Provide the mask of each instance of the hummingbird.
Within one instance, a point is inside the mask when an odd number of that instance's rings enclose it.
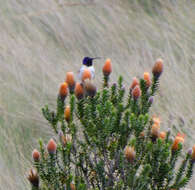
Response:
[[[92,78],[96,77],[95,76],[95,69],[93,65],[93,60],[98,59],[100,59],[100,57],[91,58],[89,57],[84,57],[82,63],[82,65],[79,71],[79,79],[83,78],[82,77],[82,75],[85,69],[88,69],[91,73]]]

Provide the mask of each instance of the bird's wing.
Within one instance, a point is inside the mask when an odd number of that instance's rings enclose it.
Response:
[[[83,71],[87,68],[84,66],[82,66],[78,72],[78,77],[80,81],[82,78]]]

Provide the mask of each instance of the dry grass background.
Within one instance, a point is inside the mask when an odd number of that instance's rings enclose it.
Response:
[[[64,79],[66,71],[78,71],[82,59],[85,55],[106,57],[112,58],[113,66],[112,82],[121,74],[124,75],[126,86],[130,84],[133,76],[142,76],[144,71],[150,71],[156,58],[163,57],[165,64],[165,70],[162,76],[160,90],[155,99],[155,103],[152,112],[159,114],[162,119],[162,128],[172,127],[174,133],[180,131],[186,133],[185,151],[195,143],[194,133],[195,125],[194,120],[195,114],[195,0],[189,0],[117,0],[9,0],[0,0],[0,119],[0,190],[22,190],[29,189],[29,185],[25,178],[26,172],[30,166],[31,154],[32,149],[37,146],[37,139],[41,137],[47,139],[51,137],[52,133],[42,116],[40,110],[43,105],[47,104],[54,106],[59,85]],[[96,62],[96,83],[101,80],[101,69],[104,59]]]

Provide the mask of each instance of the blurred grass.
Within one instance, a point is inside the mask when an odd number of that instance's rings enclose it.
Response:
[[[65,72],[72,70],[76,73],[84,56],[100,56],[104,58],[111,57],[113,65],[112,81],[116,80],[119,74],[123,74],[127,87],[131,82],[133,76],[142,76],[144,71],[150,71],[156,58],[161,57],[165,60],[165,70],[162,76],[160,89],[158,94],[155,98],[153,113],[159,114],[162,119],[162,128],[166,129],[174,125],[173,132],[181,131],[187,134],[185,150],[195,142],[194,122],[195,114],[195,13],[195,0],[186,1],[166,0],[126,0],[122,1],[84,0],[49,0],[45,1],[15,0],[0,0],[0,74],[0,189],[5,190],[28,189],[29,185],[25,177],[27,171],[30,166],[31,154],[33,148],[38,146],[37,142],[40,137],[47,139],[51,137],[52,133],[41,114],[41,107],[46,104],[54,107],[59,84],[64,80]],[[96,82],[101,81],[101,68],[104,60],[96,61]]]

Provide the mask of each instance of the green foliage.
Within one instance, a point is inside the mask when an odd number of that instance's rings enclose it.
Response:
[[[40,139],[40,159],[34,161],[34,165],[37,169],[40,180],[40,190],[62,190],[66,189],[71,190],[77,189],[80,190],[95,189],[108,190],[115,189],[158,190],[179,189],[186,186],[193,174],[193,161],[189,152],[185,157],[177,172],[176,163],[182,152],[182,144],[178,143],[178,148],[173,149],[174,143],[170,138],[170,132],[167,133],[165,138],[161,137],[159,133],[155,134],[153,130],[155,126],[153,120],[149,115],[149,110],[152,104],[150,98],[154,96],[159,86],[159,77],[153,76],[151,85],[147,86],[145,79],[140,79],[139,85],[141,90],[141,95],[135,99],[132,88],[126,99],[122,76],[120,76],[117,84],[108,85],[109,77],[104,75],[103,84],[103,88],[97,92],[94,97],[86,96],[82,99],[76,99],[75,95],[71,94],[65,101],[58,97],[57,102],[57,111],[51,111],[47,106],[42,109],[43,115],[53,129],[57,137],[59,138],[56,150],[52,153],[45,150],[43,142]],[[70,118],[67,122],[64,117],[65,104],[70,106]]]

